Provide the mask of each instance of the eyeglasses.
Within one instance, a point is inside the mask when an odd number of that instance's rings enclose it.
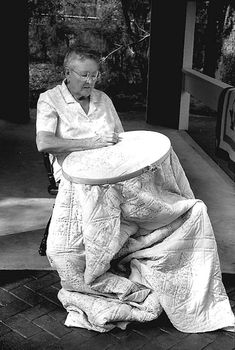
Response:
[[[95,73],[86,73],[78,72],[71,68],[68,68],[72,71],[78,76],[80,80],[85,81],[89,80],[93,81],[97,80],[100,76],[100,72],[98,71]]]

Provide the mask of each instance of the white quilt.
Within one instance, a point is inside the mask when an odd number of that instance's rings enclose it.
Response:
[[[62,289],[58,292],[58,297],[68,313],[65,325],[85,328],[101,332],[106,332],[117,326],[125,330],[127,324],[132,321],[146,322],[157,318],[164,310],[175,327],[180,331],[193,333],[202,332],[228,327],[234,330],[235,320],[222,282],[216,243],[206,206],[202,201],[195,199],[183,170],[175,153],[171,150],[169,157],[160,165],[154,167],[139,177],[112,185],[94,186],[75,184],[62,178],[54,209],[47,244],[47,255],[51,265],[60,274]]]

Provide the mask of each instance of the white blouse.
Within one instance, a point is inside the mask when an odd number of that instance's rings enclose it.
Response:
[[[103,92],[97,89],[93,89],[90,96],[90,102],[88,114],[86,114],[79,103],[74,98],[69,91],[64,80],[61,85],[59,85],[40,94],[37,105],[36,134],[40,131],[46,131],[54,133],[58,137],[69,139],[79,139],[93,137],[97,133],[102,133],[106,131],[115,132],[119,133],[124,131],[120,120],[111,99]],[[53,160],[54,175],[57,182],[60,178],[61,168],[56,159]]]

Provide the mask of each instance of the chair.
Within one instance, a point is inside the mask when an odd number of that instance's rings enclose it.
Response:
[[[50,161],[49,153],[45,152],[42,152],[43,160],[45,167],[47,171],[47,174],[49,182],[48,189],[49,194],[54,195],[56,196],[58,192],[58,188],[59,182],[56,182],[54,176],[53,171],[53,167]]]
[[[42,152],[43,159],[44,165],[46,169],[49,182],[48,189],[48,193],[54,196],[56,196],[58,192],[59,182],[56,182],[54,177],[52,164],[51,164],[50,160],[49,153],[45,152]],[[51,217],[50,217],[45,229],[44,234],[39,247],[38,251],[41,256],[45,256],[46,254],[46,244]]]

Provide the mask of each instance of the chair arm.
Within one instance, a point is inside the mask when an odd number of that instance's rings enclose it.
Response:
[[[45,152],[42,152],[43,159],[44,165],[46,169],[47,173],[47,175],[49,182],[48,190],[49,194],[53,195],[57,195],[58,191],[59,182],[56,182],[54,177],[53,168],[53,167],[50,161],[49,153]]]

